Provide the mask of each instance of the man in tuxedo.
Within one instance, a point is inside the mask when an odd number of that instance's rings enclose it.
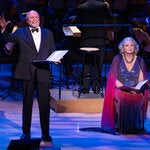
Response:
[[[50,71],[49,64],[34,64],[32,60],[36,59],[40,60],[45,59],[50,55],[55,48],[55,44],[53,34],[50,30],[40,27],[40,17],[37,11],[32,10],[27,13],[26,17],[26,21],[28,26],[24,28],[18,28],[14,33],[10,34],[7,33],[6,27],[9,22],[10,21],[6,22],[4,16],[0,16],[0,22],[1,30],[3,38],[7,41],[6,45],[8,54],[11,54],[11,50],[12,50],[15,43],[18,44],[19,48],[18,53],[17,51],[18,56],[16,64],[15,71],[14,75],[16,79],[22,80],[23,90],[23,97],[22,120],[22,129],[23,133],[21,137],[22,140],[30,140],[31,136],[31,127],[32,113],[33,99],[34,89],[36,89],[38,102],[39,106],[39,111],[41,130],[41,141],[40,146],[52,146],[52,137],[50,136],[49,129],[50,106],[50,94],[49,90],[50,76]]]
[[[94,52],[95,55],[93,57],[92,53],[87,54],[85,58],[84,65],[83,75],[86,76],[92,69],[92,78],[94,79],[92,83],[92,88],[94,92],[95,93],[99,93],[100,89],[101,75],[103,56],[103,53],[105,45],[109,43],[108,32],[110,29],[106,26],[103,25],[106,23],[111,23],[112,19],[112,14],[109,7],[108,3],[95,0],[89,0],[77,7],[77,23],[81,24],[82,25],[83,23],[83,26],[79,26],[80,31],[81,29],[80,47],[91,47],[98,48],[99,50]],[[84,93],[88,93],[90,88],[90,80],[85,78],[83,81],[81,92]],[[84,26],[84,24],[88,25],[89,26]],[[103,26],[98,26],[98,25],[102,25]]]

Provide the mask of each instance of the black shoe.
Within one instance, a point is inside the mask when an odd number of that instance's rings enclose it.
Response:
[[[41,141],[45,141],[52,142],[52,138],[53,137],[49,136],[42,135]]]
[[[89,94],[89,89],[85,88],[81,88],[83,89],[80,89],[80,92],[84,94]]]
[[[95,94],[99,94],[101,92],[99,91],[94,90],[93,93]]]
[[[100,88],[94,88],[93,91],[94,94],[99,94],[100,92]]]
[[[29,134],[24,134],[19,138],[22,140],[30,140],[31,139],[31,135]]]

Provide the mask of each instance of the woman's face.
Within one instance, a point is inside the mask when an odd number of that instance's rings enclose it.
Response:
[[[134,53],[135,49],[134,43],[131,41],[126,41],[123,46],[123,50],[126,54],[130,54]]]

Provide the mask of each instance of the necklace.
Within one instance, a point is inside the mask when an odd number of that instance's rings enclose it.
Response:
[[[126,55],[124,55],[124,59],[126,63],[131,64],[134,60],[134,55],[132,55],[132,59],[130,60],[131,61],[127,60]]]

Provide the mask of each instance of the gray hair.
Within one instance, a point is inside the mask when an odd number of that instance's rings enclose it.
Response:
[[[137,54],[139,50],[139,44],[131,37],[125,37],[120,43],[118,47],[120,51],[120,54],[124,54],[123,47],[126,42],[129,41],[133,42],[135,50],[134,49],[134,54]]]

